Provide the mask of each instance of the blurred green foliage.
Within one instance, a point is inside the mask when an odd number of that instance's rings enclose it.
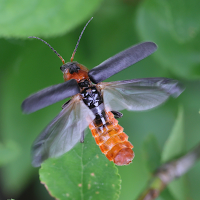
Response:
[[[164,145],[161,157],[161,161],[164,163],[176,158],[176,157],[180,156],[185,153],[185,144],[184,125],[184,113],[182,105],[181,107],[180,105],[178,115],[175,122],[171,132],[169,136]],[[175,199],[180,200],[185,200],[187,199],[189,195],[188,192],[187,183],[187,179],[184,174],[183,176],[178,179],[171,182],[168,186],[168,188],[170,192],[174,197]]]
[[[134,146],[135,156],[132,164],[117,168],[122,179],[120,199],[136,199],[144,188],[153,170],[157,164],[146,167],[147,160],[152,158],[143,154],[143,150],[148,148],[153,152],[152,148],[144,143],[151,133],[154,137],[153,141],[157,146],[155,160],[159,157],[159,148],[161,151],[170,134],[172,129],[175,130],[177,114],[182,123],[181,138],[186,141],[184,144],[176,139],[174,145],[170,146],[170,151],[176,150],[176,142],[186,152],[200,141],[200,118],[199,114],[200,86],[200,32],[200,14],[199,10],[200,1],[196,0],[186,1],[187,0],[167,1],[154,0],[134,1],[129,0],[113,1],[88,0],[64,1],[43,0],[21,1],[6,1],[0,0],[0,64],[0,89],[1,93],[0,104],[0,158],[1,169],[0,174],[0,194],[4,194],[3,199],[18,198],[22,199],[28,190],[27,199],[51,199],[43,186],[38,182],[38,170],[31,166],[30,148],[35,138],[42,130],[59,112],[64,101],[53,105],[30,115],[23,115],[20,109],[21,102],[29,95],[45,87],[63,82],[62,74],[59,68],[62,63],[47,46],[37,40],[27,39],[27,36],[35,35],[46,40],[68,61],[69,61],[80,33],[86,22],[93,16],[94,18],[85,31],[74,59],[91,69],[106,59],[132,45],[144,41],[154,41],[159,47],[156,53],[105,81],[123,80],[127,79],[151,77],[165,77],[178,79],[185,85],[186,89],[178,99],[171,99],[163,105],[155,109],[144,112],[133,112],[123,111],[124,116],[119,120],[119,124],[124,127],[124,131],[129,135],[129,139]],[[197,163],[184,177],[188,193],[188,198],[198,200],[200,195],[200,163]],[[170,194],[175,200],[179,199],[167,188],[159,199],[165,200],[170,199]],[[179,103],[184,111],[184,119],[178,113]],[[92,136],[87,134],[88,141],[92,140]],[[113,172],[116,175],[116,169],[112,164]],[[100,154],[98,146],[95,151]],[[180,183],[177,187],[181,188]]]
[[[78,0],[68,1],[62,0],[58,1],[48,0],[36,0],[32,1],[20,0],[20,4],[18,1],[2,1],[1,2],[0,22],[1,26],[0,32],[0,36],[7,38],[11,37],[18,38],[22,38],[27,37],[31,35],[49,36],[55,36],[62,35],[74,28],[81,23],[88,19],[91,15],[99,6],[102,0],[98,0],[92,1],[88,0],[82,1]]]
[[[167,139],[162,149],[162,151],[158,144],[157,140],[154,135],[149,135],[144,141],[144,145],[143,149],[146,163],[148,168],[150,172],[155,172],[156,168],[157,170],[160,165],[161,167],[161,163],[165,163],[170,161],[180,156],[185,153],[185,137],[183,129],[184,129],[184,113],[183,108],[181,105],[179,108],[178,115],[173,126],[172,130]],[[184,175],[178,179],[171,182],[167,187],[166,191],[161,193],[161,197],[165,199],[169,199],[186,200],[189,196],[188,192],[187,179],[185,175]],[[160,183],[160,178],[158,184],[155,188],[159,188],[161,184]]]

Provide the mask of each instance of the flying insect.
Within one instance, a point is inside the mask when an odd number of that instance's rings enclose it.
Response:
[[[133,146],[128,140],[128,136],[123,132],[123,128],[118,123],[117,119],[123,116],[119,111],[125,109],[132,111],[141,111],[153,108],[165,102],[170,96],[177,97],[183,92],[183,86],[176,80],[165,78],[147,78],[127,80],[111,82],[102,82],[113,75],[141,60],[155,52],[157,48],[156,44],[152,42],[144,42],[131,47],[121,52],[106,60],[97,66],[90,70],[78,62],[74,61],[74,56],[83,33],[91,18],[85,26],[79,37],[77,44],[71,58],[71,61],[66,63],[60,54],[55,50],[45,41],[37,37],[32,37],[40,40],[49,46],[61,60],[63,64],[60,68],[63,73],[64,83],[58,84],[44,89],[30,96],[22,102],[22,111],[27,114],[31,113],[69,97],[72,98],[64,104],[61,111],[47,126],[37,138],[34,143],[32,149],[32,165],[36,167],[40,166],[42,162],[50,157],[57,157],[67,152],[75,146],[79,141],[84,143],[84,131],[88,125],[97,144],[108,159],[118,165],[126,165],[132,162],[134,157]]]

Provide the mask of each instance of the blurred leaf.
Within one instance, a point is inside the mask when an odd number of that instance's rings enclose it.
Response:
[[[184,152],[185,152],[185,148],[184,133],[184,116],[183,107],[180,106],[179,109],[177,118],[170,134],[164,146],[161,158],[162,163],[164,163],[180,155]]]
[[[168,188],[171,193],[175,198],[177,200],[185,200],[189,199],[188,196],[188,181],[186,177],[187,176],[181,176],[181,177],[171,182],[168,186]]]
[[[149,170],[149,172],[153,173],[160,165],[161,155],[161,149],[159,147],[156,137],[153,135],[148,135],[146,139],[144,141],[143,146],[143,150],[145,158],[145,161]]]
[[[34,35],[41,36],[50,36],[61,35],[74,28],[78,25],[85,21],[89,20],[92,16],[94,11],[98,8],[102,0],[97,0],[93,1],[87,0],[83,1],[79,0],[68,1],[62,0],[63,1],[45,0],[39,0],[31,1],[21,0],[20,2],[12,0],[8,1],[1,0],[0,3],[1,7],[0,18],[0,37],[26,37]]]
[[[172,130],[166,143],[164,146],[162,154],[162,161],[163,163],[168,161],[180,155],[184,152],[185,152],[185,144],[184,137],[185,139],[184,132],[184,115],[183,108],[181,105],[179,108],[178,115]],[[186,183],[187,181],[185,176],[183,176],[176,180],[175,180],[168,185],[168,188],[172,195],[178,200],[182,200],[187,199],[188,193],[187,185]]]
[[[200,1],[193,0],[189,1],[185,0],[181,0],[175,1],[171,0],[167,1],[153,0],[147,0],[142,3],[139,10],[138,9],[137,23],[139,34],[143,39],[147,40],[151,40],[158,44],[159,49],[154,55],[159,62],[168,69],[177,75],[186,78],[200,78],[200,59],[199,55],[200,51],[200,22],[199,24],[200,16],[199,8],[200,6]]]
[[[84,143],[80,143],[74,148],[69,152],[58,158],[54,158],[49,159],[43,163],[41,168],[39,172],[41,181],[45,186],[48,190],[50,194],[58,199],[62,200],[67,199],[104,199],[115,200],[119,198],[120,186],[121,181],[119,176],[118,171],[113,162],[108,161],[104,154],[101,153],[99,147],[95,144],[95,140],[92,136],[88,134],[85,139]]]
[[[20,148],[18,144],[15,143],[17,142],[11,141],[7,142],[4,146],[4,144],[0,143],[0,166],[3,165],[4,165],[12,161],[18,157],[20,153]]]
[[[158,198],[155,199],[157,200],[178,200],[172,196],[168,188],[164,189],[166,190],[163,190]]]

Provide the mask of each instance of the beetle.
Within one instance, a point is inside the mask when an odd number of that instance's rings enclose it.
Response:
[[[147,110],[155,107],[167,100],[170,96],[174,97],[178,97],[184,90],[181,84],[176,80],[165,78],[147,78],[127,80],[111,82],[102,82],[113,75],[141,60],[155,52],[157,48],[156,44],[152,42],[144,42],[133,46],[121,52],[106,60],[97,66],[90,70],[78,62],[74,61],[74,57],[83,33],[91,18],[87,23],[81,33],[70,61],[66,63],[60,54],[55,50],[45,41],[37,37],[32,37],[40,40],[49,46],[61,60],[63,64],[60,68],[63,73],[64,83],[48,87],[30,96],[22,102],[22,111],[27,114],[31,113],[69,97],[73,97],[62,106],[62,110],[47,126],[37,138],[34,143],[32,149],[32,165],[36,167],[40,166],[43,161],[50,157],[57,157],[67,152],[75,146],[78,141],[84,142],[84,130],[89,127],[96,142],[106,157],[117,165],[126,165],[132,162],[134,157],[133,146],[128,140],[128,136],[123,132],[123,128],[118,123],[116,118],[123,117],[119,111],[125,109],[132,111],[136,111]]]

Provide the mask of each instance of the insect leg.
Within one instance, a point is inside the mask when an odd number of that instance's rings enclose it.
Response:
[[[123,115],[121,112],[115,111],[111,111],[113,114],[115,118],[121,118]]]
[[[80,143],[84,143],[84,130],[81,134]]]

